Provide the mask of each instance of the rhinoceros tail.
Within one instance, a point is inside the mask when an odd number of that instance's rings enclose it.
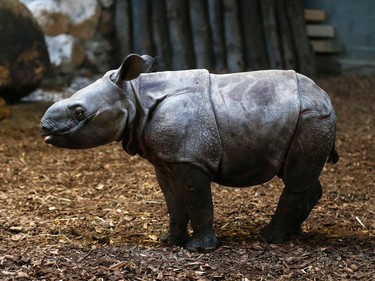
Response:
[[[339,159],[339,155],[337,151],[336,150],[335,145],[335,141],[334,143],[331,150],[329,155],[328,158],[327,163],[331,163],[333,164],[337,163]]]

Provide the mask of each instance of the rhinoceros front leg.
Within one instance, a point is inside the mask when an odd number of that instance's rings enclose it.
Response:
[[[190,220],[193,231],[193,235],[186,242],[185,247],[192,251],[206,252],[216,249],[219,245],[218,239],[215,236],[213,230],[213,207],[210,183],[210,179],[208,175],[199,169],[192,165],[186,164],[172,164],[168,172],[164,173],[162,177],[169,183],[167,190],[163,191],[166,198],[170,217],[170,228],[165,237],[173,240],[176,234],[181,239],[186,230],[186,214]],[[160,170],[158,173],[160,179]]]
[[[173,181],[167,173],[163,172],[160,168],[155,168],[157,179],[165,198],[167,206],[169,217],[169,228],[167,232],[160,237],[160,241],[164,243],[169,245],[184,246],[190,237],[187,231],[187,227],[189,219],[183,200],[179,194],[173,190]]]

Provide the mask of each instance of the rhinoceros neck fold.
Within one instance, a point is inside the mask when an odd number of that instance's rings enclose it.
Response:
[[[138,107],[133,88],[130,82],[128,81],[124,83],[122,91],[125,94],[124,99],[122,99],[123,106],[127,109],[128,114],[127,115],[126,125],[123,132],[122,137],[122,147],[128,154],[132,155],[136,155],[139,151],[139,147],[137,135],[137,126],[139,118],[138,113]]]
[[[158,104],[168,96],[168,91],[160,95],[151,90],[151,94],[143,88],[145,87],[149,88],[149,78],[153,79],[146,74],[142,74],[139,78],[126,82],[124,86],[126,93],[133,102],[134,106],[134,115],[129,117],[122,144],[125,151],[131,155],[137,154],[144,158],[147,158],[147,151],[144,139],[144,131],[149,118],[157,107]]]

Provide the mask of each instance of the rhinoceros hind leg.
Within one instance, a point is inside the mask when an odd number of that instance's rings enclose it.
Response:
[[[264,240],[269,243],[276,243],[289,240],[292,236],[299,233],[300,227],[320,198],[322,194],[322,188],[318,178],[325,164],[334,144],[335,134],[335,118],[334,114],[322,117],[319,113],[312,111],[304,114],[300,117],[298,126],[288,151],[281,175],[285,185],[276,210],[271,222],[261,231],[261,235]]]
[[[298,192],[287,188],[284,189],[281,196],[275,213],[270,223],[264,228],[262,230],[260,235],[265,242],[270,243],[281,243],[290,240],[294,235],[298,235],[300,232],[300,227],[304,220],[306,220],[314,206],[315,206],[322,194],[322,188],[319,180],[316,180],[303,191]]]

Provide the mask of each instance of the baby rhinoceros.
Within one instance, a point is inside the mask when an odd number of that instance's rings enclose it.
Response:
[[[336,116],[328,95],[308,78],[293,71],[273,70],[226,74],[211,74],[205,69],[147,73],[154,62],[152,57],[130,54],[123,62],[119,69],[107,72],[104,76],[67,99],[55,103],[47,110],[41,121],[41,133],[46,143],[59,147],[78,149],[89,148],[120,140],[125,151],[131,155],[137,154],[146,159],[155,167],[158,182],[165,197],[170,221],[169,230],[161,237],[161,241],[173,245],[181,245],[192,251],[209,251],[218,247],[219,243],[213,231],[213,206],[210,185],[212,181],[226,186],[241,187],[256,185],[269,181],[276,175],[282,179],[285,185],[275,212],[270,223],[259,233],[267,243],[288,241],[292,236],[299,233],[301,225],[321,197],[322,188],[318,178],[326,162],[337,163],[339,156],[335,149]],[[186,229],[190,220],[193,231],[191,237]]]

